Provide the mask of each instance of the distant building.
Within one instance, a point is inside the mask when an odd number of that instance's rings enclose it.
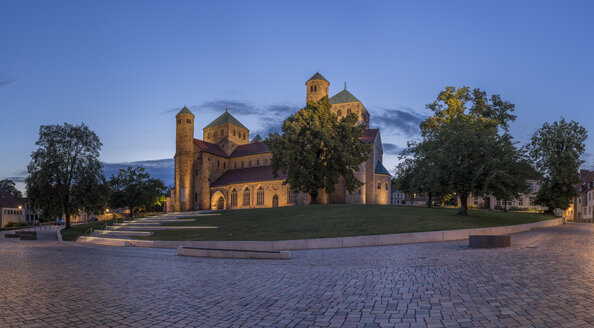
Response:
[[[391,194],[391,204],[396,205],[405,205],[405,201],[406,197],[405,193],[401,190],[393,190]]]
[[[175,186],[168,202],[167,210],[184,211],[203,209],[265,208],[310,203],[309,195],[294,193],[284,182],[288,176],[280,172],[275,178],[270,165],[272,154],[260,136],[256,136],[250,143],[250,130],[226,110],[226,111],[203,129],[202,139],[196,139],[194,133],[195,116],[185,106],[176,116]],[[350,93],[346,88],[329,98],[332,111],[340,120],[353,112],[359,119],[358,123],[365,126],[361,142],[372,145],[368,160],[361,164],[355,176],[365,184],[352,193],[346,191],[343,180],[337,184],[333,193],[319,192],[316,203],[355,204],[389,204],[391,176],[382,164],[383,152],[379,129],[369,129],[370,115],[360,100]],[[317,73],[306,82],[306,101],[318,101],[329,95],[329,83],[321,74]]]
[[[578,196],[574,199],[571,207],[565,211],[565,216],[568,221],[589,222],[594,222],[594,171],[584,170],[580,170],[579,175],[581,181],[576,187],[576,191],[578,192]]]
[[[5,191],[0,189],[0,227],[4,227],[10,223],[16,223],[25,222],[25,218],[24,214],[23,203],[11,194]]]
[[[491,195],[483,196],[479,196],[469,195],[467,203],[468,207],[482,208],[487,209],[502,209],[506,207],[508,210],[541,211],[546,210],[546,207],[534,204],[534,199],[540,188],[540,184],[535,180],[528,180],[530,188],[530,192],[526,194],[520,194],[518,198],[507,200],[498,199]]]
[[[422,206],[427,206],[428,200],[428,196],[422,193],[418,194],[409,195],[401,190],[393,190],[391,194],[391,204],[396,205]]]

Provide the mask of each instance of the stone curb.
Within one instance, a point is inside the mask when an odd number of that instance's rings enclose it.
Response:
[[[208,257],[217,258],[255,259],[291,259],[291,252],[286,250],[280,251],[264,251],[248,250],[226,249],[203,248],[183,246],[179,246],[177,249],[177,255],[180,256]]]
[[[517,225],[481,228],[439,231],[378,235],[294,240],[268,241],[158,241],[89,237],[79,237],[76,241],[116,246],[129,246],[163,248],[176,248],[183,246],[206,248],[267,251],[321,249],[355,247],[396,245],[416,243],[450,241],[468,239],[470,235],[489,235],[512,234],[531,230],[556,226],[563,224],[563,218],[558,218],[537,222]]]

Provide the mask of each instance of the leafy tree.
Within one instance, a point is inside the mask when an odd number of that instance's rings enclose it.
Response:
[[[494,157],[494,167],[487,179],[488,188],[493,196],[504,201],[504,211],[507,211],[507,202],[513,199],[517,199],[520,195],[529,193],[530,187],[528,183],[528,179],[538,179],[539,175],[533,167],[526,156],[524,150],[517,149],[514,144],[510,135],[506,134],[501,137],[500,150],[498,156]]]
[[[112,192],[110,202],[110,206],[115,208],[127,206],[130,210],[130,216],[133,216],[134,211],[146,210],[155,205],[159,204],[163,200],[166,188],[162,180],[151,178],[148,172],[142,167],[134,167],[130,166],[125,169],[120,169],[117,176],[112,176],[109,182]]]
[[[312,198],[314,203],[320,189],[332,193],[340,178],[344,179],[345,189],[352,193],[363,184],[356,177],[360,164],[367,160],[370,146],[359,141],[366,126],[357,125],[358,118],[355,114],[351,114],[340,120],[330,111],[331,105],[326,96],[320,102],[309,102],[306,107],[286,119],[282,126],[282,134],[274,133],[265,141],[272,153],[271,167],[275,175],[279,172],[287,173],[288,177],[286,181],[294,191],[308,193]]]
[[[420,171],[421,183],[428,189],[438,185],[440,193],[446,195],[454,192],[460,197],[461,203],[460,214],[467,215],[467,200],[470,193],[477,195],[482,195],[492,192],[489,176],[498,170],[497,164],[502,161],[501,156],[501,148],[508,138],[501,135],[500,131],[507,131],[509,127],[509,122],[515,120],[513,113],[514,105],[501,99],[499,95],[487,97],[486,93],[478,89],[446,87],[444,91],[440,92],[436,100],[426,106],[434,114],[420,124],[423,140],[418,144],[408,148],[408,152],[424,166],[430,168],[437,173],[436,177],[427,176],[427,171]]]
[[[26,181],[27,194],[33,207],[41,208],[44,218],[53,218],[65,215],[67,228],[70,227],[71,216],[81,210],[92,212],[96,211],[104,205],[107,194],[105,186],[105,179],[102,172],[102,165],[98,159],[100,151],[102,145],[98,136],[83,123],[77,126],[66,123],[62,125],[44,125],[40,127],[39,138],[36,143],[39,148],[32,153],[28,171],[29,175]]]
[[[574,186],[580,182],[577,172],[583,161],[579,159],[585,150],[585,141],[587,137],[587,132],[585,128],[573,121],[568,122],[562,118],[552,124],[546,123],[534,134],[528,147],[530,155],[543,178],[543,182],[534,202],[547,207],[551,212],[556,208],[564,210],[570,206],[572,198],[578,195]]]
[[[8,179],[3,179],[5,180],[0,180],[0,189],[4,190],[12,195],[16,198],[20,200],[24,197],[21,191],[16,188],[16,184],[12,180]]]

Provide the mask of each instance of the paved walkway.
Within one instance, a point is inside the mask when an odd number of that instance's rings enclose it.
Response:
[[[513,248],[492,250],[471,250],[466,247],[467,241],[344,249],[293,251],[293,260],[241,260],[176,257],[173,250],[87,246],[66,243],[0,240],[0,327],[31,327],[129,327],[167,326],[236,327],[270,326],[285,327],[329,326],[390,327],[594,327],[594,224],[568,224],[563,226],[518,234],[512,237]]]

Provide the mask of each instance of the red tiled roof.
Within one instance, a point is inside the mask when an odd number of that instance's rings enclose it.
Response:
[[[374,142],[376,137],[379,130],[380,129],[365,129],[361,138],[361,141],[364,143],[372,143]]]
[[[277,177],[275,178],[273,174],[272,170],[270,166],[262,166],[256,167],[230,170],[225,173],[210,186],[215,187],[233,184],[249,182],[267,181],[274,180],[286,180],[287,175],[279,172]]]
[[[228,157],[226,153],[222,150],[215,144],[214,144],[197,139],[194,139],[194,144],[196,144],[202,151],[206,152],[223,157]]]
[[[238,146],[231,154],[229,157],[233,158],[234,157],[246,156],[251,155],[266,153],[269,153],[270,151],[264,142],[254,142],[256,143],[252,143]]]
[[[0,208],[17,208],[20,204],[17,198],[15,197],[11,194],[1,189],[0,190]]]

